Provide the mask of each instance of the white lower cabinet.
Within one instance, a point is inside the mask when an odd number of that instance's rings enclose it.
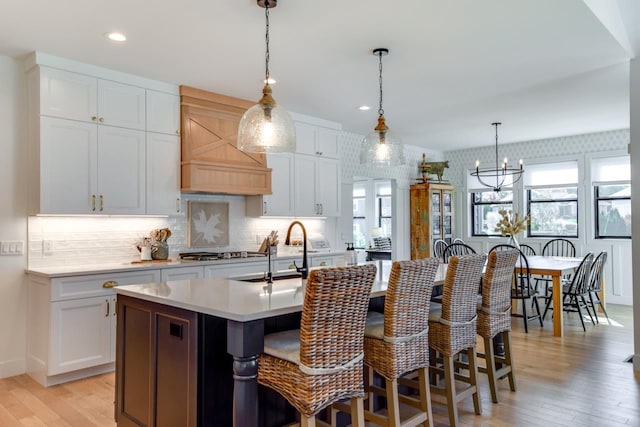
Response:
[[[312,267],[334,267],[339,266],[343,264],[344,256],[342,255],[338,256],[334,255],[313,255],[310,262]]]
[[[116,328],[116,298],[113,287],[126,284],[158,282],[161,276],[159,269],[141,271],[49,278],[29,274],[28,291],[27,373],[44,386],[48,386],[114,369]]]
[[[161,270],[161,282],[176,280],[181,280],[198,279],[204,277],[204,266],[194,266],[192,267],[188,267],[166,268]]]
[[[216,265],[208,265],[204,266],[204,276],[207,278],[226,278],[243,275],[243,274],[258,273],[262,273],[267,272],[268,268],[267,264],[267,260],[265,257],[264,261],[256,262],[258,261],[236,263],[232,264]]]

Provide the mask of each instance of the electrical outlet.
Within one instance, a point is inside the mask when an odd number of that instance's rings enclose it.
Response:
[[[51,240],[43,240],[43,254],[46,255],[51,255],[54,251],[54,242]]]

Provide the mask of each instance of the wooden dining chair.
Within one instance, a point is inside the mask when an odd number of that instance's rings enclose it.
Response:
[[[594,257],[593,253],[587,253],[578,268],[573,275],[571,283],[562,285],[562,300],[563,311],[572,312],[577,312],[579,316],[583,329],[586,332],[582,310],[585,309],[593,324],[596,324],[587,305],[586,298],[588,295],[589,281],[589,277]],[[551,289],[550,294],[551,298],[547,301],[543,316],[543,320],[551,307],[553,290]]]
[[[473,248],[468,245],[464,243],[453,243],[448,245],[443,252],[443,262],[448,263],[451,256],[459,256],[475,254],[477,252]]]
[[[541,327],[543,327],[543,319],[537,298],[539,293],[532,284],[531,275],[529,271],[529,265],[526,255],[519,249],[514,246],[506,244],[501,244],[493,247],[490,251],[506,251],[517,250],[520,255],[517,260],[513,274],[513,286],[511,290],[511,299],[516,300],[521,300],[522,314],[512,311],[512,317],[522,317],[524,321],[525,333],[528,333],[528,323],[533,320],[538,319]],[[531,300],[532,309],[535,311],[532,315],[527,313],[527,300]]]
[[[602,285],[604,278],[604,269],[607,259],[607,253],[603,250],[595,259],[592,265],[590,273],[588,290],[589,296],[589,304],[593,311],[597,323],[599,323],[597,312],[598,305],[606,317],[608,323],[611,324],[607,311],[599,295],[603,288]]]
[[[448,245],[445,241],[441,239],[438,239],[434,241],[433,248],[433,257],[438,259],[443,260],[443,257],[444,251]]]
[[[300,412],[302,426],[315,426],[315,414],[338,400],[350,399],[352,426],[364,426],[364,389],[363,380],[364,330],[371,289],[376,276],[376,265],[369,264],[360,266],[311,270],[305,290],[300,329],[266,335],[264,339],[264,351],[260,356],[258,366],[258,383],[275,390]]]

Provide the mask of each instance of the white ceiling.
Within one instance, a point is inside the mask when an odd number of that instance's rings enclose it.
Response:
[[[271,12],[271,75],[279,81],[274,87],[274,98],[288,110],[342,123],[345,130],[367,134],[376,124],[378,96],[378,63],[370,50],[382,46],[391,50],[384,60],[384,107],[388,125],[407,143],[442,151],[493,144],[492,121],[501,121],[500,142],[509,142],[629,127],[628,61],[640,41],[640,1],[634,0],[409,0],[394,2],[378,0],[282,0]],[[106,0],[5,0],[0,15],[0,54],[20,57],[34,50],[172,83],[182,84],[252,100],[259,100],[264,72],[264,10],[255,5],[255,0]],[[103,33],[116,30],[124,32],[129,40],[122,45],[106,40]],[[374,107],[366,113],[356,109],[362,103]]]

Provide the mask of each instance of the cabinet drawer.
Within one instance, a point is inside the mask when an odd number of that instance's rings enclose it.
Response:
[[[82,276],[75,276],[55,278],[51,279],[51,301],[57,301],[81,298],[86,298],[113,294],[113,286],[143,283],[156,282],[160,281],[160,269],[156,270],[150,270],[130,272],[101,274]]]

